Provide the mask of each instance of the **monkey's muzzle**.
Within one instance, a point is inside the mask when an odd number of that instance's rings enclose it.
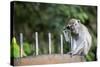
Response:
[[[76,30],[75,29],[73,25],[68,25],[64,27],[63,30],[68,30],[72,32]]]
[[[70,30],[71,29],[70,26],[65,27]]]
[[[67,25],[66,28],[72,31],[74,29],[73,26],[74,25]]]
[[[66,29],[70,30],[70,26],[68,25],[64,27],[63,30],[67,30]]]

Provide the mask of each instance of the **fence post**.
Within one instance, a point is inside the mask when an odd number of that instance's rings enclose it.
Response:
[[[61,33],[60,37],[61,43],[61,54],[63,54],[63,35]]]
[[[51,54],[51,33],[49,31],[48,35],[49,39],[49,54]]]
[[[20,33],[20,57],[23,57],[23,35],[24,34]]]
[[[36,55],[40,54],[37,52],[39,51],[38,48],[38,32],[35,32],[35,36],[36,44]]]

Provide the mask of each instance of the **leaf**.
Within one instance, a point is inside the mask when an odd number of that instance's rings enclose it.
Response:
[[[82,14],[85,20],[86,19],[87,20],[88,19],[88,15],[86,13],[82,13]]]
[[[30,50],[31,47],[29,43],[25,42],[24,43],[23,48],[24,50],[27,55],[31,54],[31,48]]]
[[[11,51],[11,57],[15,57],[14,58],[20,57],[20,50],[19,45],[18,45],[15,37],[12,38]]]

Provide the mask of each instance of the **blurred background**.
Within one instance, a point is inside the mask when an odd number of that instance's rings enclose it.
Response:
[[[62,34],[62,30],[66,22],[71,18],[75,18],[80,19],[82,24],[83,24],[88,28],[90,33],[91,33],[92,37],[92,46],[87,56],[86,55],[86,60],[89,61],[95,61],[97,60],[96,56],[97,46],[97,6],[76,5],[62,4],[49,3],[45,3],[27,2],[20,2],[16,1],[11,3],[11,26],[12,24],[11,31],[12,29],[11,34],[11,57],[16,58],[20,57],[20,41],[19,34],[22,33],[23,33],[24,38],[24,42],[23,49],[24,47],[25,56],[34,56],[36,55],[35,50],[35,32],[38,32],[39,38],[39,55],[46,54],[48,54],[49,50],[48,49],[48,32],[51,32],[52,44],[52,54],[59,54],[60,52],[60,34]],[[64,38],[64,44],[63,50],[65,54],[70,51],[70,47],[69,43],[66,42]]]

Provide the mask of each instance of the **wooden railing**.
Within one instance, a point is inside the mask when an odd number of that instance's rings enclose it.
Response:
[[[23,57],[23,44],[24,46],[23,41],[23,33],[20,33],[20,57]],[[35,39],[36,51],[36,56],[39,55],[39,49],[38,36],[38,32],[35,32]],[[48,42],[49,48],[49,53],[47,54],[52,54],[51,51],[52,50],[51,45],[52,42],[51,37],[52,36],[50,32],[48,34],[48,40],[49,44]],[[60,37],[60,46],[61,44],[60,48],[61,46],[60,50],[60,53],[63,54],[63,35],[62,34],[58,37]]]
[[[20,57],[15,59],[13,59],[12,63],[13,61],[12,65],[18,66],[23,65],[32,65],[36,64],[34,65],[39,64],[50,64],[65,63],[78,62],[82,62],[86,60],[82,57],[84,56],[80,56],[74,55],[76,56],[71,56],[68,54],[63,54],[63,35],[62,34],[58,37],[60,37],[60,46],[61,44],[60,48],[61,46],[60,50],[60,54],[52,54],[51,49],[52,51],[51,44],[52,43],[51,36],[52,36],[51,33],[48,33],[48,38],[49,44],[48,42],[49,47],[48,51],[49,49],[49,53],[46,55],[39,55],[39,49],[38,36],[38,32],[35,32],[35,38],[36,52],[36,56],[31,56],[23,57],[23,44],[24,46],[23,41],[24,37],[23,39],[23,35],[24,34],[20,33]]]

